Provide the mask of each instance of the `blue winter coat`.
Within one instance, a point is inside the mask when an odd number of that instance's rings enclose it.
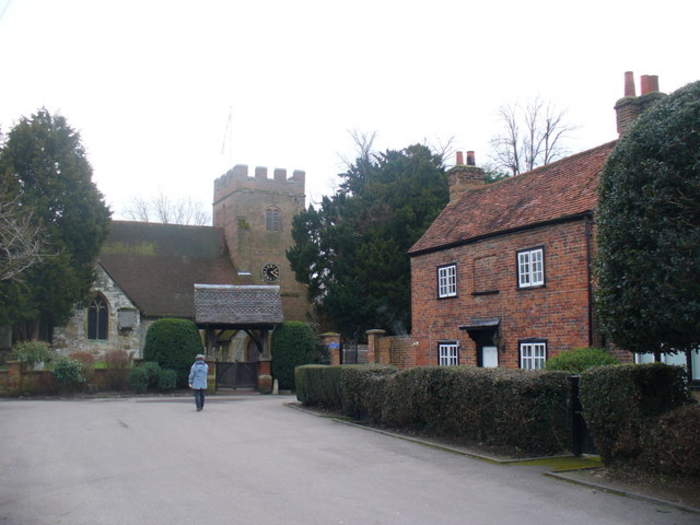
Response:
[[[197,360],[192,366],[189,375],[189,383],[193,389],[206,389],[207,387],[208,366],[205,362],[201,360]]]

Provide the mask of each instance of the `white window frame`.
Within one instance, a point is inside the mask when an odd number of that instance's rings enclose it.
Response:
[[[437,274],[438,298],[457,297],[457,280],[456,263],[438,267]]]
[[[438,344],[438,364],[441,366],[457,366],[459,363],[459,344],[456,342],[444,342]]]
[[[517,252],[517,262],[518,284],[518,288],[526,288],[540,286],[544,285],[545,280],[544,257],[544,249],[541,247]]]
[[[530,342],[519,342],[519,352],[520,368],[530,370],[544,369],[547,358],[547,345],[546,341],[534,341]]]
[[[687,369],[687,364],[685,351],[674,355],[668,355],[664,353],[661,354],[661,363],[677,366],[682,366]],[[691,357],[691,381],[700,381],[700,349],[692,350]],[[637,364],[652,363],[656,361],[653,353],[634,353],[634,363]]]

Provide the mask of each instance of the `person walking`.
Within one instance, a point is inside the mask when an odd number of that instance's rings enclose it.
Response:
[[[194,397],[197,411],[204,410],[205,394],[207,387],[208,366],[204,360],[205,356],[202,354],[198,354],[194,363],[191,367],[189,375],[189,387],[194,390]]]

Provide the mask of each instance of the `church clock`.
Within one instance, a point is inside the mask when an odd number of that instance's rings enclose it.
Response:
[[[276,264],[268,263],[263,266],[262,271],[262,275],[264,280],[268,282],[276,282],[279,278],[279,268]]]

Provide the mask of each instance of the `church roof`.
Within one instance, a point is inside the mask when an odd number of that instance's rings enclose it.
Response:
[[[467,243],[497,234],[516,231],[522,228],[573,217],[595,210],[597,203],[598,175],[617,142],[613,141],[583,152],[573,155],[523,174],[467,191],[457,200],[446,207],[417,242],[408,251],[413,256]]]
[[[265,325],[280,324],[283,320],[282,306],[279,286],[261,285],[218,285],[194,284],[195,320],[197,324],[206,324],[224,327]]]
[[[112,221],[109,235],[101,250],[99,263],[115,282],[147,317],[164,317],[168,316],[194,319],[194,284],[234,284],[236,274],[226,247],[223,229],[207,226],[193,226],[127,221]]]

